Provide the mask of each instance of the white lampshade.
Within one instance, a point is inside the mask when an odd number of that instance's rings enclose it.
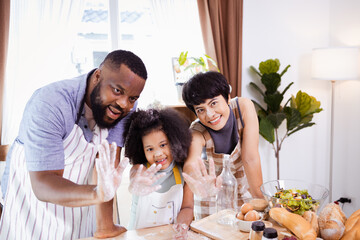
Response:
[[[336,48],[321,48],[313,49],[312,56],[312,78],[322,80],[355,80],[360,79],[360,48],[352,47],[340,47]]]

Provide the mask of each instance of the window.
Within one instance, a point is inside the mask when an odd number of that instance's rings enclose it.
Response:
[[[148,79],[144,90],[139,100],[139,107],[145,107],[156,100],[165,105],[174,105],[179,104],[172,66],[172,58],[178,56],[181,51],[189,51],[189,54],[202,55],[204,52],[196,0],[179,1],[123,0],[110,0],[109,2],[100,0],[86,0],[77,36],[77,40],[72,52],[72,61],[79,73],[86,73],[90,69],[98,66],[111,49],[124,49],[132,51],[144,61],[148,71]]]
[[[170,1],[166,0],[85,0],[81,1],[65,0],[51,0],[47,1],[35,0],[30,3],[26,0],[18,0],[11,7],[8,57],[5,84],[3,130],[2,141],[5,144],[13,142],[17,135],[23,110],[30,97],[36,89],[52,82],[86,73],[100,64],[108,52],[117,49],[129,50],[141,57],[147,67],[148,75],[147,82],[139,100],[139,107],[146,107],[155,100],[164,105],[177,105],[178,101],[172,65],[172,58],[179,56],[181,51],[189,51],[189,54],[196,56],[203,54],[204,50],[198,14],[197,1],[193,0]]]

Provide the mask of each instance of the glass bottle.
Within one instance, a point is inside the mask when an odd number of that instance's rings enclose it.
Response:
[[[252,223],[249,236],[250,240],[261,240],[263,235],[263,230],[265,229],[265,225],[264,222],[260,221],[256,221]]]
[[[222,184],[221,188],[216,197],[216,206],[217,212],[218,212],[225,209],[231,209],[236,211],[237,209],[237,201],[238,193],[237,195],[238,186],[237,181],[235,177],[232,173],[230,167],[231,162],[230,161],[230,156],[227,154],[225,154],[223,160],[223,167],[222,171],[220,175],[222,178]]]

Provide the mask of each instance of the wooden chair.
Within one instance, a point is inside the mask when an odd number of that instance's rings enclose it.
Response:
[[[3,173],[4,172],[2,172],[5,167],[5,164],[6,158],[10,145],[0,145],[0,164],[4,166],[2,166],[2,171],[0,173],[0,182],[1,184],[1,180]],[[1,195],[2,195],[0,192],[0,218],[2,213],[3,200]]]

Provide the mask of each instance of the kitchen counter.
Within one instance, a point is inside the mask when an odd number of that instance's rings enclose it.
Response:
[[[116,237],[112,238],[108,238],[106,239],[117,240],[172,240],[175,233],[173,229],[172,230],[172,225],[165,225],[161,226],[155,227],[135,230],[130,230]],[[195,232],[190,230],[188,233],[188,240],[210,240],[210,239],[201,234]],[[85,239],[81,239],[84,240],[99,240],[96,238],[87,238]]]
[[[223,225],[216,223],[220,216],[224,216],[226,214],[233,214],[235,217],[235,213],[231,210],[224,210],[212,215],[197,221],[192,222],[190,227],[191,229],[188,233],[188,240],[207,240],[211,239],[220,240],[248,240],[249,234],[248,232],[243,232],[238,230],[233,227]],[[175,233],[171,225],[164,225],[162,226],[128,231],[114,238],[107,238],[113,240],[172,240]],[[278,239],[280,240],[284,238],[284,236],[292,236],[290,232],[286,228],[279,226],[275,221],[271,220],[265,222],[277,230],[279,235]],[[96,238],[86,238],[85,240],[96,240]]]

